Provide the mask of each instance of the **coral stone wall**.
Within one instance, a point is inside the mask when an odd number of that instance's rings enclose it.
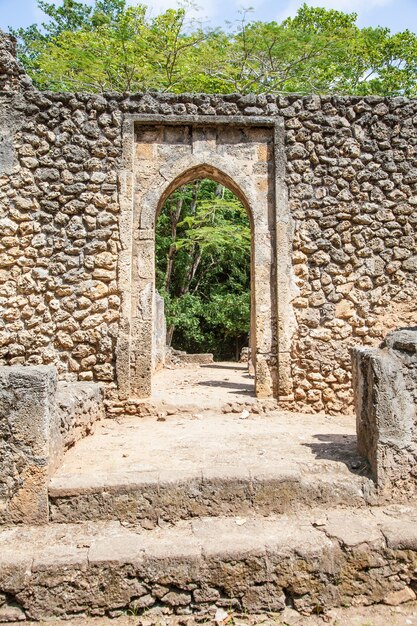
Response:
[[[121,315],[118,273],[120,249],[120,183],[118,175],[122,167],[123,120],[127,114],[174,115],[225,116],[262,116],[284,120],[285,177],[294,232],[293,245],[292,305],[296,319],[290,356],[293,390],[285,400],[287,406],[310,406],[311,410],[344,411],[352,405],[349,348],[358,343],[377,345],[386,332],[396,326],[417,321],[415,316],[417,255],[416,247],[417,163],[417,101],[401,98],[208,95],[138,94],[132,95],[109,93],[99,95],[39,92],[32,88],[13,56],[13,41],[0,36],[0,364],[56,364],[61,380],[97,380],[116,387],[115,362]]]
[[[69,380],[113,380],[113,352],[118,331],[119,307],[116,280],[116,262],[119,248],[117,186],[117,164],[120,157],[120,114],[116,103],[112,104],[100,97],[46,94],[29,90],[6,101],[10,112],[2,121],[5,126],[9,125],[11,117],[16,116],[12,161],[0,179],[1,238],[0,257],[0,291],[3,327],[1,331],[1,361],[5,364],[45,364],[56,363],[60,376]]]
[[[286,125],[287,180],[290,197],[290,209],[296,223],[293,259],[300,293],[293,303],[299,325],[293,346],[295,397],[316,407],[334,411],[343,411],[351,396],[350,361],[349,348],[354,344],[377,345],[386,331],[398,325],[416,323],[417,221],[417,102],[399,98],[291,98],[285,99],[286,107],[280,109]]]

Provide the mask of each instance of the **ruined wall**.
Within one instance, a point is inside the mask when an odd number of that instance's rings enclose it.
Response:
[[[311,410],[344,411],[351,405],[349,348],[356,343],[376,345],[389,328],[412,321],[416,292],[417,102],[404,99],[276,96],[138,94],[132,95],[109,93],[101,95],[40,93],[31,88],[14,59],[8,38],[0,42],[0,305],[1,309],[0,364],[56,364],[61,380],[103,381],[114,387],[116,383],[115,365],[121,313],[120,262],[120,171],[122,167],[123,120],[127,114],[172,115],[228,116],[282,118],[285,130],[286,182],[294,230],[293,249],[292,304],[297,322],[292,338],[290,360],[293,387],[286,399],[286,406],[308,406]]]
[[[50,453],[50,429],[53,422],[55,413],[53,409],[57,382],[54,367],[0,367],[0,524],[24,521],[31,523],[45,523],[48,519],[48,502],[47,487],[49,476],[48,468]]]
[[[415,309],[417,257],[416,237],[417,173],[417,102],[399,98],[311,98],[300,100],[287,98],[288,107],[280,110],[286,121],[287,176],[292,214],[296,222],[293,257],[301,295],[294,301],[299,327],[293,346],[296,398],[335,411],[342,411],[350,399],[351,392],[349,347],[354,343],[377,344],[386,331],[402,323],[416,321]]]

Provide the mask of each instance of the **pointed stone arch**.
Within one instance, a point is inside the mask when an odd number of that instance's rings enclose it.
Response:
[[[256,288],[254,262],[254,253],[255,229],[252,210],[249,202],[245,194],[233,178],[218,167],[211,165],[204,161],[198,165],[195,164],[187,169],[168,184],[160,197],[156,210],[154,229],[159,215],[165,202],[172,193],[180,187],[198,179],[209,178],[215,182],[223,185],[233,192],[241,202],[245,209],[249,220],[251,233],[251,281],[250,285],[251,303],[251,313],[250,326],[251,346],[253,358],[252,363],[255,370],[255,388],[260,396],[259,384],[256,385],[257,380],[256,373],[256,347],[258,339],[256,329],[256,297],[258,289]],[[185,164],[181,163],[180,167]]]
[[[176,189],[193,181],[199,179],[208,178],[228,188],[242,203],[248,215],[252,228],[253,224],[253,214],[248,200],[244,192],[236,181],[228,174],[217,166],[211,165],[205,161],[200,164],[193,166],[186,170],[167,185],[165,190],[161,196],[157,207],[156,218],[158,217],[163,205],[167,199]]]
[[[290,235],[286,203],[282,203],[285,238],[281,229],[278,235],[277,203],[286,196],[277,185],[277,130],[269,121],[264,125],[257,120],[251,124],[246,120],[234,124],[228,119],[204,120],[204,125],[194,118],[161,119],[150,125],[145,115],[143,121],[133,120],[125,126],[124,141],[125,169],[120,178],[124,202],[121,202],[125,227],[119,266],[124,332],[119,336],[117,362],[119,396],[124,397],[147,397],[151,395],[155,272],[154,244],[156,219],[167,197],[178,187],[198,178],[210,178],[228,187],[243,203],[250,219],[252,247],[251,262],[251,325],[255,370],[255,386],[258,397],[278,396],[287,386],[289,358],[283,358],[283,369],[280,365],[280,344],[288,352],[286,344],[289,326],[280,319],[280,308],[284,311],[289,273],[285,278],[277,269],[277,249],[285,253],[279,263],[284,273],[289,253],[282,244]],[[278,299],[280,279],[284,287]]]

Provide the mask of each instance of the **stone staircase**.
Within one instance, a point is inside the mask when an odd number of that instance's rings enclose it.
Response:
[[[53,477],[49,486],[50,520],[54,522],[68,522],[116,520],[135,524],[150,529],[161,523],[171,523],[198,517],[241,516],[282,514],[314,508],[338,506],[362,507],[375,501],[373,483],[367,475],[367,467],[356,451],[351,418],[331,422],[315,417],[300,416],[276,412],[243,420],[239,414],[222,414],[206,411],[194,416],[186,412],[169,416],[161,423],[156,417],[126,418],[120,423],[108,420],[99,425],[93,437],[85,439],[67,453],[63,464]]]
[[[302,613],[322,612],[332,607],[383,602],[397,604],[414,598],[417,537],[417,510],[405,507],[383,509],[376,507],[371,510],[346,508],[310,509],[302,512],[274,516],[222,517],[198,518],[160,526],[151,530],[114,521],[52,524],[40,527],[11,528],[0,533],[1,584],[6,602],[0,609],[0,620],[13,610],[13,615],[37,620],[81,614],[100,615],[116,615],[128,609],[137,615],[151,611],[185,614],[198,613],[205,622],[220,607],[229,612],[277,612],[289,605]]]
[[[63,463],[49,483],[50,523],[42,526],[13,526],[0,532],[0,620],[45,619],[75,615],[116,615],[128,610],[136,614],[155,611],[182,614],[198,613],[206,621],[220,607],[229,612],[274,612],[290,606],[304,613],[320,612],[336,606],[386,601],[393,604],[415,598],[417,555],[417,509],[404,505],[378,506],[368,469],[356,451],[353,417],[333,418],[273,412],[242,419],[241,415],[206,411],[196,416],[181,410],[160,420],[155,416],[98,422],[95,433],[67,451]]]

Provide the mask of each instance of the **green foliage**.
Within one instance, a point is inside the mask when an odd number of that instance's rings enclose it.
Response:
[[[169,10],[151,19],[147,18],[147,10],[145,5],[127,6],[126,0],[96,0],[93,8],[71,0],[65,0],[63,6],[58,8],[39,0],[38,4],[50,19],[39,29],[36,25],[13,32],[19,39],[19,55],[29,74],[40,89],[69,90],[100,92],[107,90],[130,91],[162,90],[185,91],[190,86],[187,81],[193,65],[193,51],[210,36],[205,32],[196,25],[187,33],[188,22],[185,9]]]
[[[166,201],[156,226],[156,284],[165,301],[168,333],[174,347],[192,352],[213,352],[217,358],[235,358],[247,342],[250,315],[250,229],[248,217],[242,204],[229,190],[209,179],[195,181],[176,190]]]
[[[171,9],[155,17],[148,17],[146,5],[128,6],[126,0],[96,0],[92,7],[75,0],[64,0],[60,8],[44,0],[38,0],[38,5],[49,19],[40,26],[36,25],[14,31],[19,40],[19,56],[38,87],[56,90],[121,91],[155,90],[176,92],[261,93],[282,93],[286,92],[397,95],[417,96],[417,36],[409,30],[391,35],[389,28],[359,28],[356,24],[357,14],[306,6],[300,7],[296,16],[281,22],[249,22],[244,14],[231,30],[209,29],[187,19],[187,9]]]

